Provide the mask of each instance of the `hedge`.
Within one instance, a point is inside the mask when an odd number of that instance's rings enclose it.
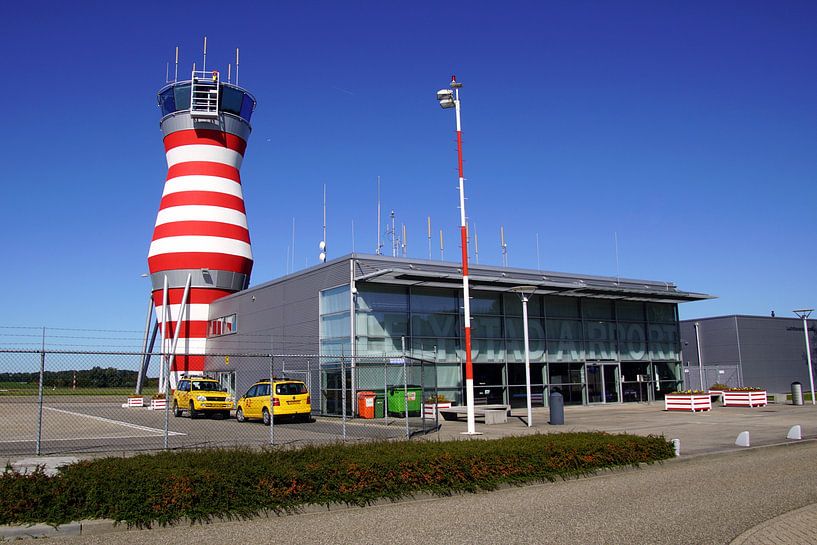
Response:
[[[673,457],[672,445],[665,438],[597,433],[566,433],[484,440],[437,442],[387,442],[347,445],[343,444],[295,449],[225,449],[171,452],[83,461],[64,467],[57,475],[47,476],[41,469],[24,475],[7,468],[0,478],[0,524],[45,522],[53,525],[81,519],[107,518],[137,526],[165,525],[186,518],[192,521],[205,521],[215,518],[247,518],[265,511],[288,512],[309,504],[325,505],[342,504],[363,506],[382,498],[397,500],[421,491],[437,495],[494,490],[501,484],[522,485],[590,474],[599,469],[650,463]]]

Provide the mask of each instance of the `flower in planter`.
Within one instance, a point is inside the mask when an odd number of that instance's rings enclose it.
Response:
[[[163,393],[159,393],[152,396],[151,399],[165,399],[165,394]]]
[[[441,403],[445,403],[449,402],[449,401],[444,394],[438,394],[435,396],[433,395],[429,397],[425,400],[425,403],[430,404]]]
[[[709,393],[704,391],[698,390],[694,390],[690,389],[688,390],[676,391],[670,392],[670,395],[706,395]]]
[[[708,389],[713,390],[726,390],[730,389],[728,385],[721,383],[715,383]]]
[[[728,388],[724,389],[727,391],[736,392],[748,392],[759,391],[763,391],[765,390],[761,388],[748,386],[749,387],[738,387]]]

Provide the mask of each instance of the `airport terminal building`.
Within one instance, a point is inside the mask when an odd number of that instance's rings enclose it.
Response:
[[[531,373],[534,402],[544,405],[550,391],[561,391],[566,404],[591,404],[654,401],[684,385],[677,304],[710,298],[704,294],[682,291],[671,283],[476,265],[470,267],[472,328],[475,395],[489,403],[525,406],[525,359],[521,297],[511,289],[524,285],[537,288],[527,303]],[[434,362],[436,388],[456,403],[464,404],[464,364],[462,276],[458,263],[351,254],[221,298],[209,304],[207,354],[254,353],[348,355],[358,372],[346,399],[354,398],[354,389],[383,389],[382,372],[367,375],[364,360],[369,357],[407,357]],[[239,395],[258,378],[260,371],[220,357],[207,357],[205,372],[221,377]],[[312,380],[312,390],[324,414],[335,412],[327,403],[329,389],[338,382],[324,370]]]

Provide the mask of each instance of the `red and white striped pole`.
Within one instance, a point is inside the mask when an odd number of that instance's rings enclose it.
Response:
[[[459,198],[461,225],[461,238],[464,320],[466,401],[467,413],[467,430],[464,434],[472,435],[478,433],[475,429],[474,393],[473,366],[471,348],[471,330],[469,284],[468,269],[468,238],[465,207],[463,163],[461,119],[461,109],[459,97],[459,89],[463,85],[456,80],[456,76],[452,76],[450,86],[453,90],[453,104],[455,108],[458,161],[459,189]],[[445,108],[450,106],[445,99],[441,99],[441,106]]]

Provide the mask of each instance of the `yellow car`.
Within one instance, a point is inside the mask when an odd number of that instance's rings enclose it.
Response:
[[[311,402],[310,395],[304,383],[299,381],[285,379],[273,381],[274,393],[272,400],[272,412],[270,412],[270,380],[256,382],[246,394],[238,399],[236,407],[236,418],[238,422],[244,422],[248,419],[261,419],[265,425],[270,425],[270,415],[291,417],[297,421],[307,422],[311,421]]]
[[[201,415],[214,414],[219,414],[226,418],[230,418],[230,411],[233,407],[233,399],[217,380],[204,377],[182,377],[179,382],[173,394],[172,410],[175,417],[180,417],[185,409],[191,418]]]

